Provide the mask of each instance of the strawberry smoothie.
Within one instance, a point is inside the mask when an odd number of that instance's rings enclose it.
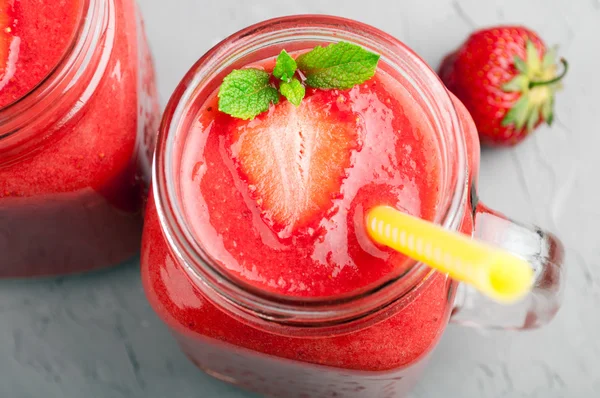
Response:
[[[427,220],[434,220],[441,202],[442,158],[430,116],[424,111],[409,83],[385,71],[390,69],[384,64],[372,79],[349,90],[319,90],[309,88],[298,108],[284,99],[251,121],[238,120],[220,112],[216,90],[188,105],[172,148],[175,168],[165,177],[174,181],[175,200],[193,243],[188,243],[201,254],[202,260],[217,266],[226,280],[235,280],[244,290],[296,300],[333,299],[360,292],[411,272],[414,263],[402,255],[373,244],[367,236],[363,218],[372,206],[387,204]],[[175,255],[164,221],[158,220],[156,188],[148,204],[142,247],[142,277],[148,299],[159,316],[169,325],[185,353],[199,368],[220,379],[269,396],[284,397],[402,397],[414,383],[427,357],[447,324],[456,285],[444,275],[428,271],[419,288],[408,293],[403,305],[362,329],[291,332],[287,326],[273,328],[235,311],[198,280],[195,273]],[[274,65],[274,58],[242,65],[271,72]],[[469,234],[472,227],[470,212],[465,212],[462,229]],[[188,75],[174,96],[180,95],[191,79]],[[172,108],[164,118],[172,123]]]
[[[51,7],[43,6],[43,1],[29,0],[1,0],[0,8],[0,107],[3,107],[19,99],[44,79],[57,64],[65,52],[75,33],[79,16],[82,11],[82,0],[59,1]]]
[[[184,147],[181,188],[183,206],[194,232],[212,258],[237,276],[262,289],[283,295],[314,297],[333,296],[350,292],[377,282],[393,271],[397,272],[407,266],[407,259],[398,253],[375,247],[367,237],[363,222],[366,211],[372,206],[386,204],[426,219],[434,219],[440,162],[429,126],[408,103],[407,94],[386,75],[381,73],[363,85],[347,91],[309,89],[306,97],[298,108],[285,100],[250,122],[236,119],[217,111],[216,95],[209,99],[200,112]]]
[[[452,314],[456,322],[511,330],[534,328],[550,321],[560,303],[562,252],[559,240],[535,227],[528,228],[490,210],[478,201],[476,190],[479,162],[479,145],[475,124],[463,105],[446,90],[437,76],[420,58],[396,39],[368,25],[335,17],[309,15],[280,18],[261,23],[236,33],[213,48],[195,64],[175,90],[163,117],[153,164],[153,188],[148,202],[142,244],[142,281],[150,304],[171,330],[186,355],[207,374],[266,396],[292,398],[403,398],[413,386]],[[446,276],[370,242],[363,219],[371,207],[385,204],[510,250],[516,241],[535,242],[516,252],[542,273],[535,283],[533,297],[511,306],[495,304],[461,287]]]
[[[0,0],[0,254],[0,277],[24,277],[79,272],[117,264],[135,255],[139,247],[141,224],[140,162],[145,145],[151,145],[157,110],[153,72],[134,1],[130,0],[64,0],[49,2],[38,0]]]

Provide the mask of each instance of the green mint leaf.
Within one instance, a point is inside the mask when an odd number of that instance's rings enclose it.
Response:
[[[284,50],[282,50],[277,59],[275,67],[273,71],[273,75],[277,78],[285,82],[289,83],[292,79],[297,69],[297,64],[295,60]]]
[[[240,70],[233,70],[229,75],[225,77],[218,93],[219,101],[219,110],[234,117],[246,120],[251,119],[268,110],[271,103],[278,104],[280,96],[276,89],[270,85],[270,76],[267,72],[256,69],[242,69]]]
[[[349,89],[370,79],[374,76],[380,56],[379,55],[368,51],[359,46],[349,43],[342,42],[323,47],[318,46],[311,51],[300,56],[296,60],[299,68],[306,77],[306,84],[314,88],[327,89]]]
[[[281,94],[285,97],[293,104],[298,107],[305,95],[305,87],[297,78],[293,78],[290,82],[282,82],[280,86],[280,90]]]

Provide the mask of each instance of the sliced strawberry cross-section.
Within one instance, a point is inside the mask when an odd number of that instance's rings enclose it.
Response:
[[[297,107],[287,101],[282,101],[267,113],[252,121],[232,120],[232,152],[243,178],[248,182],[248,187],[261,210],[264,218],[282,237],[287,237],[294,231],[319,221],[332,206],[335,197],[339,197],[342,183],[351,164],[352,154],[357,148],[362,129],[360,118],[350,110],[340,110],[336,101],[342,95],[334,92],[315,91]]]

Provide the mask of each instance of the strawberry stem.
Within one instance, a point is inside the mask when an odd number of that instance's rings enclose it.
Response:
[[[568,70],[568,62],[563,58],[561,58],[560,62],[561,62],[563,66],[563,70],[561,74],[552,79],[544,81],[532,81],[528,84],[530,89],[534,87],[541,86],[550,85],[559,82],[566,74]]]

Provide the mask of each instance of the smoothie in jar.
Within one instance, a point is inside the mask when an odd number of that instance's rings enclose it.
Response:
[[[118,264],[134,256],[138,250],[141,227],[141,181],[145,172],[140,165],[147,162],[145,146],[152,142],[147,136],[154,134],[158,113],[153,73],[135,3],[131,0],[63,0],[50,2],[38,0],[2,0],[0,4],[0,251],[0,277],[26,277],[80,272]]]
[[[197,243],[197,249],[228,276],[252,290],[292,300],[327,300],[367,291],[377,285],[411,272],[414,262],[403,255],[378,246],[369,240],[364,223],[366,212],[376,205],[389,205],[426,220],[434,220],[441,207],[443,159],[431,118],[424,110],[413,87],[383,62],[370,80],[351,88],[326,90],[309,88],[298,107],[284,98],[254,119],[242,120],[219,111],[218,91],[219,79],[207,83],[205,96],[199,95],[185,107],[183,119],[179,120],[171,158],[172,188],[190,239]],[[156,188],[148,206],[142,252],[142,277],[147,295],[155,310],[171,328],[186,354],[200,367],[212,375],[266,395],[286,397],[325,397],[338,395],[352,397],[394,397],[410,389],[426,357],[439,338],[448,321],[454,283],[444,275],[428,271],[418,289],[407,293],[411,298],[381,321],[361,330],[287,335],[285,330],[270,330],[229,312],[210,299],[174,253],[157,215]],[[273,72],[276,57],[259,58],[253,57],[235,67]],[[300,50],[291,53],[295,58],[307,51]],[[465,232],[472,227],[467,219]]]
[[[559,309],[562,278],[562,245],[551,233],[513,221],[480,203],[476,192],[479,163],[479,143],[473,121],[463,105],[446,90],[435,73],[415,53],[390,35],[358,22],[335,17],[309,15],[280,18],[257,24],[234,34],[209,51],[188,72],[169,101],[158,138],[153,169],[153,181],[142,238],[142,280],[149,303],[173,333],[184,353],[202,370],[219,379],[267,396],[291,398],[349,397],[364,398],[404,397],[416,382],[431,350],[435,347],[450,318],[459,323],[505,329],[529,329],[545,325]],[[374,243],[368,238],[365,217],[381,204],[477,238],[521,256],[537,274],[529,296],[513,305],[495,303],[443,274]],[[416,251],[433,249],[419,238],[396,231]],[[393,239],[395,228],[384,233]]]

